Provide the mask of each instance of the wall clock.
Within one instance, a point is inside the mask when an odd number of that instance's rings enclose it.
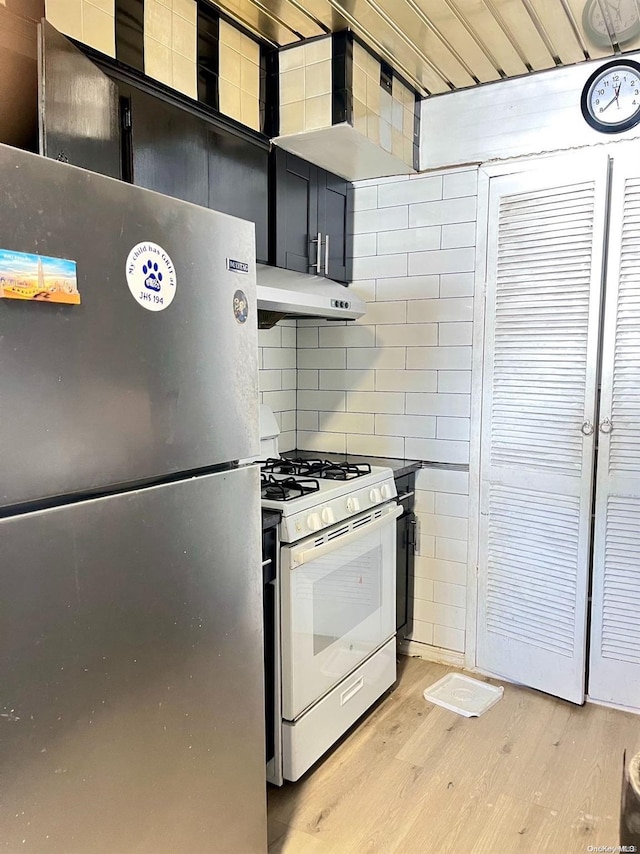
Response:
[[[636,0],[588,0],[584,7],[582,15],[582,22],[585,32],[592,43],[600,47],[612,47],[612,35],[619,45],[623,45],[640,35],[640,17]]]
[[[619,59],[608,62],[601,66],[588,78],[582,91],[581,102],[582,113],[588,124],[596,130],[605,133],[618,133],[630,129],[640,122],[640,64],[632,60]]]

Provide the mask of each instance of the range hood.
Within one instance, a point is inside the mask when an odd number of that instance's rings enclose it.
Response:
[[[323,277],[294,272],[262,264],[257,264],[257,299],[259,328],[269,328],[285,317],[323,318],[333,320],[353,320],[363,316],[366,310],[366,305],[363,300],[345,286]]]

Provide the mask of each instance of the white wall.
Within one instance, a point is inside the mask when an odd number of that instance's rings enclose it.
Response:
[[[354,230],[353,288],[367,301],[367,314],[354,324],[298,321],[297,440],[301,449],[416,459],[454,466],[420,470],[417,483],[417,510],[420,534],[419,553],[416,563],[414,640],[457,652],[464,651],[468,526],[468,479],[472,345],[472,329],[476,231],[477,169],[471,168],[432,174],[359,182],[352,195]]]
[[[613,136],[596,132],[585,121],[580,110],[580,96],[586,80],[604,61],[603,60],[555,69],[426,99],[422,103],[421,130],[421,169],[426,170],[467,163],[482,163],[497,159],[537,154],[640,138],[640,125],[629,131]],[[640,59],[640,54],[628,54],[629,58]]]
[[[284,320],[269,330],[259,330],[258,336],[259,348],[259,377],[260,401],[270,406],[273,410],[281,431],[279,446],[282,452],[294,449],[296,445],[296,344],[297,332],[295,320]]]

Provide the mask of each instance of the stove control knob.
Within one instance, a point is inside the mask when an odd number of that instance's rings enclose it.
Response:
[[[380,490],[377,488],[373,488],[369,494],[370,501],[373,503],[379,503],[382,498]]]
[[[358,499],[355,497],[350,497],[347,499],[346,506],[347,512],[352,513],[356,513],[359,511],[360,507]]]
[[[384,484],[381,488],[380,493],[381,491],[381,496],[386,500],[391,498],[391,490],[389,485],[388,484]]]
[[[335,522],[335,517],[333,511],[330,507],[324,507],[321,512],[321,517],[323,522],[328,525]]]
[[[307,518],[307,526],[311,531],[315,531],[319,530],[322,526],[320,515],[316,513],[311,513]]]

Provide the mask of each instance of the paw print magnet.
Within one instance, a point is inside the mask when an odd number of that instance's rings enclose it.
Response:
[[[168,253],[160,246],[152,242],[144,242],[138,244],[131,249],[126,264],[126,275],[127,283],[132,295],[143,308],[152,311],[162,311],[170,305],[175,295],[176,287],[176,277],[174,265]]]

